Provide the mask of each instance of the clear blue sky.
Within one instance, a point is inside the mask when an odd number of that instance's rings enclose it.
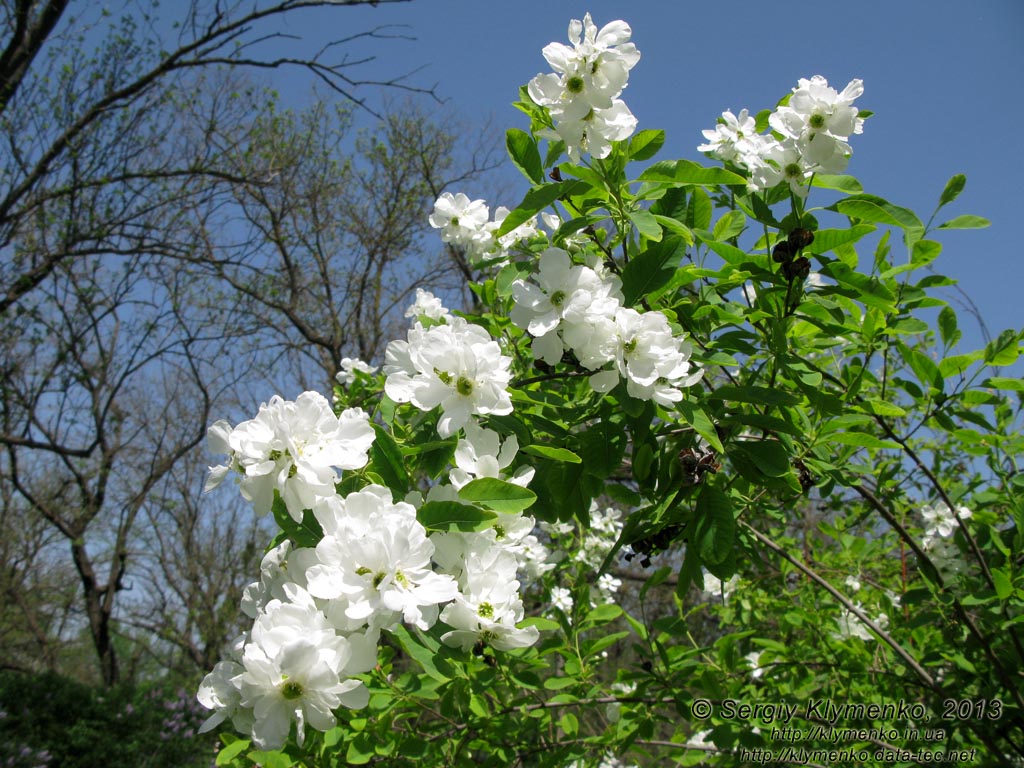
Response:
[[[955,278],[978,305],[991,332],[1024,325],[1024,268],[1020,241],[1024,219],[1024,154],[1020,132],[1024,123],[1024,0],[861,0],[857,3],[824,1],[640,2],[532,0],[415,0],[409,3],[310,12],[294,16],[285,31],[302,36],[303,48],[383,24],[406,24],[415,41],[393,41],[348,49],[376,54],[377,60],[357,72],[369,77],[385,77],[423,67],[409,82],[435,88],[467,122],[480,123],[493,116],[496,141],[507,127],[525,127],[525,118],[509,106],[521,84],[548,68],[540,49],[552,40],[565,41],[568,21],[590,11],[598,26],[619,17],[630,23],[641,57],[623,97],[644,128],[665,128],[669,138],[660,158],[704,159],[695,148],[721,111],[769,108],[801,78],[821,73],[839,90],[853,77],[864,79],[865,93],[857,105],[875,112],[861,136],[852,137],[853,155],[848,171],[862,180],[866,190],[913,209],[926,221],[947,179],[957,172],[968,175],[966,190],[944,218],[963,213],[983,214],[993,222],[989,230],[941,233],[945,249],[936,270]],[[277,85],[291,97],[309,91],[294,75],[280,78]],[[967,344],[981,344],[980,333],[963,317]]]

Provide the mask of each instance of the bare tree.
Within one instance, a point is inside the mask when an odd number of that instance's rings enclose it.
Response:
[[[261,351],[275,353],[268,367],[281,363],[303,387],[330,388],[343,356],[372,360],[405,321],[400,312],[418,285],[463,294],[471,270],[458,253],[444,251],[427,221],[436,195],[452,183],[467,180],[496,165],[493,154],[483,149],[468,151],[458,145],[465,135],[441,126],[440,120],[409,104],[395,108],[369,130],[353,132],[350,111],[320,104],[300,113],[272,111],[256,123],[244,143],[237,143],[229,173],[233,178],[231,206],[214,209],[208,219],[196,216],[208,245],[198,259],[248,302],[248,315],[238,322],[249,323]],[[223,232],[239,233],[236,242],[225,242]]]
[[[225,647],[243,630],[239,607],[244,585],[255,577],[268,535],[266,520],[253,516],[251,509],[237,494],[219,493],[201,500],[205,468],[201,450],[194,450],[148,499],[145,508],[145,523],[136,542],[136,568],[132,589],[120,622],[143,631],[156,641],[146,647],[160,654],[159,666],[187,678],[206,672],[218,661]]]
[[[338,41],[308,56],[261,56],[271,42],[287,37],[271,30],[284,16],[307,8],[352,6],[404,0],[281,0],[265,3],[191,2],[176,24],[177,40],[163,40],[158,33],[157,2],[126,5],[119,17],[91,4],[57,0],[1,0],[4,33],[0,39],[0,258],[0,313],[12,306],[67,260],[98,253],[166,251],[171,245],[152,234],[151,216],[163,206],[173,203],[197,180],[221,177],[222,171],[200,147],[187,153],[146,151],[172,127],[181,98],[194,90],[197,74],[215,67],[262,69],[296,67],[306,70],[341,99],[365,106],[357,87],[371,83],[417,91],[400,75],[386,80],[360,80],[352,71],[368,59],[350,59],[338,51],[358,37],[383,38],[402,36],[383,26]],[[57,241],[41,241],[31,235],[40,220],[65,222],[65,236]],[[86,43],[99,38],[95,48]]]
[[[175,665],[210,667],[232,627],[240,575],[258,555],[251,543],[255,523],[233,507],[203,518],[196,503],[195,454],[213,417],[252,407],[238,383],[282,360],[292,381],[331,382],[343,354],[372,358],[391,334],[387,327],[419,281],[461,290],[467,266],[422,243],[430,204],[444,186],[492,164],[489,155],[456,152],[456,135],[414,108],[398,109],[361,135],[352,128],[352,112],[362,105],[355,88],[369,83],[407,88],[402,80],[361,81],[348,74],[361,61],[338,57],[336,45],[303,57],[259,57],[280,36],[268,24],[302,8],[360,5],[364,0],[280,0],[256,4],[190,3],[171,42],[154,31],[165,25],[141,0],[114,17],[83,2],[0,0],[5,29],[0,38],[0,312],[5,332],[0,340],[0,533],[16,530],[0,549],[5,601],[0,636],[13,642],[3,662],[24,667],[27,654],[37,653],[47,667],[60,667],[62,642],[85,632],[95,649],[101,680],[112,685],[121,677],[116,640],[119,620],[156,638],[151,647]],[[348,110],[321,106],[301,115],[280,112],[238,70],[300,66],[349,104]],[[392,31],[378,28],[355,37],[388,38]],[[212,568],[217,556],[228,558],[229,568]]]

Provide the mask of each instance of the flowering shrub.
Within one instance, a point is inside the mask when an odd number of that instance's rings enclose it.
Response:
[[[568,27],[571,46],[553,42],[543,52],[554,72],[535,76],[519,95],[529,130],[508,130],[507,150],[532,187],[512,211],[445,192],[429,220],[447,245],[462,249],[478,268],[478,313],[454,314],[428,291],[418,290],[406,338],[389,343],[381,368],[344,358],[332,407],[316,392],[271,400],[252,421],[210,428],[211,447],[229,459],[211,471],[210,486],[233,479],[258,513],[271,511],[281,528],[241,606],[254,623],[201,684],[198,699],[211,713],[204,729],[230,726],[218,764],[631,765],[809,761],[816,750],[847,750],[830,762],[911,764],[941,748],[944,761],[1024,755],[1020,579],[1021,481],[1020,382],[991,370],[1016,362],[1024,334],[1008,330],[981,350],[961,354],[956,314],[936,291],[952,282],[934,272],[940,230],[984,226],[981,217],[957,216],[935,227],[843,175],[869,113],[853,104],[865,91],[859,79],[837,92],[820,75],[801,80],[773,111],[724,113],[701,147],[713,164],[664,160],[642,167],[664,145],[663,131],[642,130],[621,97],[640,57],[622,20],[598,28],[588,15]],[[959,197],[965,178],[956,175],[941,194],[936,213]],[[918,315],[937,310],[937,333]],[[789,735],[776,731],[783,710]]]

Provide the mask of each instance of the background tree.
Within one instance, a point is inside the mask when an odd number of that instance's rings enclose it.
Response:
[[[401,314],[418,284],[464,300],[470,268],[460,253],[437,248],[427,219],[435,198],[450,184],[461,183],[497,165],[494,155],[483,146],[457,149],[457,131],[450,120],[409,103],[394,107],[371,129],[356,131],[350,109],[320,103],[303,112],[266,110],[241,141],[221,134],[213,141],[232,148],[226,160],[226,174],[231,177],[229,204],[209,207],[207,216],[197,215],[207,247],[198,254],[197,265],[221,279],[245,301],[234,326],[252,335],[254,354],[266,355],[268,370],[284,370],[304,388],[330,388],[343,356],[373,360],[404,321]]]

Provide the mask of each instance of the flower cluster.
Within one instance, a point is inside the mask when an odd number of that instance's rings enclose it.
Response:
[[[830,87],[824,77],[814,76],[810,80],[801,78],[784,105],[777,108],[768,118],[773,134],[759,134],[753,117],[744,108],[738,116],[729,111],[724,112],[715,128],[702,131],[707,142],[697,149],[747,172],[749,177],[748,185],[753,191],[769,189],[785,181],[796,195],[807,195],[806,181],[816,173],[836,174],[844,171],[852,152],[848,142],[851,135],[862,133],[863,119],[852,102],[863,93],[863,81],[854,78],[841,93]]]
[[[323,534],[315,546],[295,547],[289,538],[269,551],[262,561],[260,579],[245,588],[240,608],[254,623],[201,684],[198,700],[213,713],[202,728],[209,730],[227,719],[263,750],[282,746],[294,722],[300,745],[307,724],[323,732],[336,724],[334,711],[340,707],[361,708],[368,702],[368,690],[356,676],[375,667],[379,635],[403,622],[428,631],[440,620],[448,627],[441,641],[467,649],[482,642],[498,650],[525,647],[537,641],[537,628],[517,626],[524,618],[518,571],[536,577],[545,571],[549,554],[533,534],[534,520],[521,514],[498,514],[492,526],[474,533],[430,533],[417,518],[418,492],[396,502],[388,488],[372,484],[343,496],[337,493],[338,471],[364,468],[375,434],[364,411],[351,409],[336,417],[324,397],[308,391],[291,403],[276,397],[261,407],[257,417],[233,427],[221,420],[209,429],[211,448],[229,456],[227,464],[212,468],[207,488],[218,486],[232,471],[238,475],[241,493],[264,513],[280,498],[294,522],[311,512]],[[421,290],[406,315],[415,319],[407,341],[393,341],[387,349],[385,390],[396,402],[411,402],[425,411],[440,406],[439,433],[445,438],[463,431],[456,447],[450,485],[434,485],[425,501],[460,502],[458,490],[473,482],[490,478],[524,486],[533,478],[533,469],[524,466],[505,478],[518,452],[518,441],[479,426],[473,416],[512,412],[507,388],[511,361],[483,329],[451,315],[436,296]],[[341,371],[348,377],[373,371],[367,364],[349,359]]]
[[[435,202],[433,211],[429,218],[431,226],[439,230],[442,241],[465,252],[472,262],[485,261],[489,264],[500,265],[507,260],[508,251],[521,241],[528,240],[538,234],[535,216],[503,235],[495,237],[510,211],[500,205],[495,211],[493,220],[489,219],[489,209],[483,199],[471,200],[463,193],[454,194],[445,192]]]
[[[590,267],[573,263],[568,252],[551,246],[541,254],[533,283],[518,279],[511,285],[515,304],[510,315],[513,323],[533,335],[532,349],[534,356],[550,365],[560,362],[566,352],[571,352],[584,368],[592,372],[589,383],[597,392],[608,392],[623,378],[630,396],[668,406],[682,399],[681,388],[690,386],[700,379],[702,370],[690,364],[691,347],[681,338],[674,336],[665,315],[657,311],[640,313],[623,305],[619,279],[612,275],[602,275]]]
[[[528,93],[535,103],[548,109],[555,124],[553,130],[544,134],[547,138],[564,142],[570,158],[579,164],[581,152],[586,152],[597,158],[605,158],[611,152],[611,142],[625,140],[635,131],[637,120],[619,96],[627,84],[629,73],[639,60],[640,54],[630,41],[631,29],[624,21],[613,21],[598,30],[588,13],[582,21],[575,19],[570,22],[568,34],[572,47],[554,42],[543,48],[543,55],[555,72],[535,76],[528,85]]]
[[[851,610],[845,609],[837,620],[838,630],[832,634],[838,639],[856,638],[866,642],[876,639],[866,624]],[[874,620],[875,624],[882,629],[887,629],[889,622],[888,615],[881,611]],[[863,610],[861,603],[857,601],[856,606],[858,610]]]
[[[507,388],[511,378],[511,358],[503,355],[500,346],[484,329],[461,318],[448,316],[443,323],[425,328],[418,319],[408,333],[406,340],[394,340],[387,345],[384,371],[386,375],[385,391],[390,398],[399,403],[411,403],[425,412],[441,406],[441,416],[437,425],[439,435],[446,438],[452,436],[474,416],[491,414],[506,415],[513,411]]]
[[[954,513],[945,502],[941,501],[933,505],[926,505],[920,510],[925,522],[925,533],[922,543],[922,547],[936,568],[946,577],[951,577],[963,570],[964,563],[959,550],[952,538],[959,525],[958,519],[962,521],[972,517],[972,511],[964,506],[959,506]]]
[[[206,490],[216,487],[233,471],[240,475],[239,483],[242,496],[252,503],[258,515],[270,511],[275,491],[279,493],[293,519],[301,522],[303,510],[311,508],[318,497],[333,495],[339,478],[335,469],[357,469],[366,465],[368,451],[375,435],[366,415],[361,409],[349,409],[337,417],[325,397],[315,392],[303,392],[293,403],[276,396],[261,406],[257,416],[232,428],[225,420],[218,421],[209,429],[208,438],[212,452],[229,455],[228,464],[211,468]]]

